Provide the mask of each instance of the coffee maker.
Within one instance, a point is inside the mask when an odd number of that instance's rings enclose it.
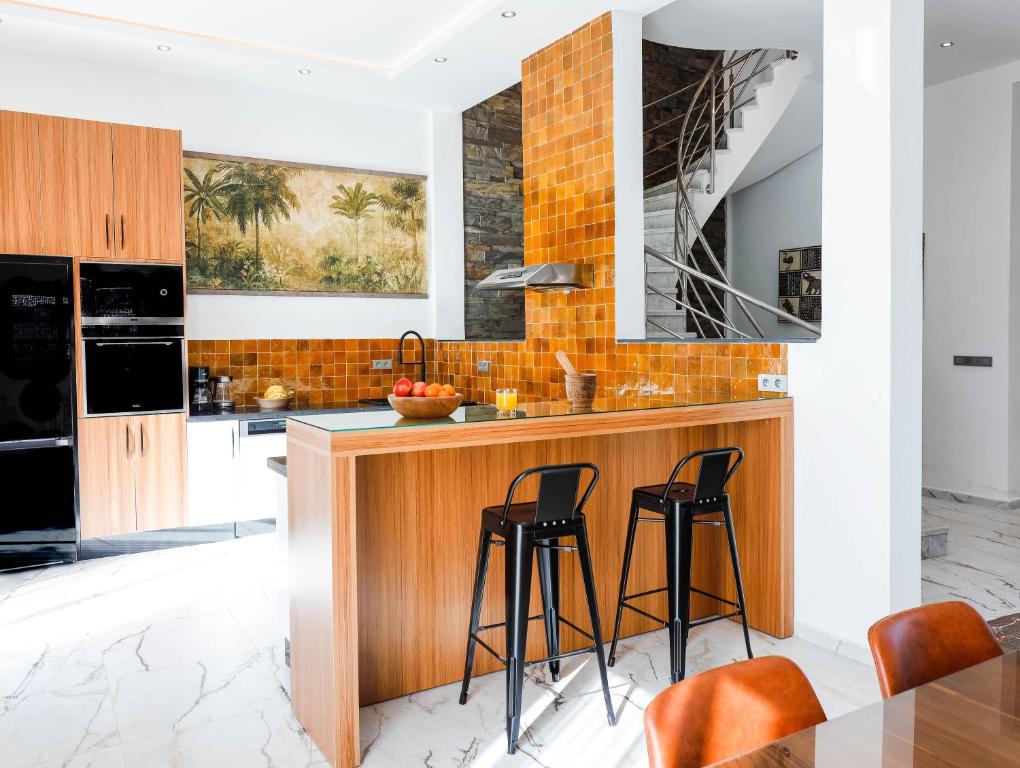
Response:
[[[193,407],[199,410],[204,410],[212,407],[212,392],[210,388],[209,366],[193,366],[188,369],[189,373],[190,389],[190,402]]]

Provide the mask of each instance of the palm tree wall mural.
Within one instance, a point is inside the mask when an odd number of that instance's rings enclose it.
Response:
[[[360,222],[371,215],[371,210],[380,200],[380,196],[364,189],[363,183],[359,181],[352,188],[340,183],[337,187],[337,194],[333,195],[330,207],[339,215],[351,221],[353,227],[354,243],[354,255],[356,260],[360,258],[359,238]]]
[[[184,153],[184,178],[188,280],[190,292],[297,293],[392,295],[427,295],[427,252],[422,246],[426,229],[424,179],[420,177],[191,153]]]

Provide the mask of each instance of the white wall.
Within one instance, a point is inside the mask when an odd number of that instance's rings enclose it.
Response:
[[[340,98],[327,102],[309,96],[205,79],[199,80],[141,71],[126,71],[86,60],[63,59],[0,49],[0,72],[4,72],[0,108],[168,128],[182,129],[185,150],[432,175],[430,207],[431,244],[448,256],[449,243],[435,237],[438,227],[457,227],[456,206],[450,207],[449,175],[460,176],[459,160],[444,156],[444,165],[433,175],[434,135],[430,113],[346,102]],[[321,297],[190,296],[188,333],[190,338],[357,337],[395,336],[412,327],[427,335],[435,335],[437,262],[434,258],[430,299],[372,299]],[[449,122],[440,124],[439,134],[449,130]],[[455,234],[462,238],[462,225]]]
[[[643,172],[643,99],[642,20],[639,16],[614,11],[612,16],[613,32],[613,135],[615,181],[615,318],[617,339],[637,339],[646,337],[645,310]]]
[[[431,264],[430,289],[435,305],[434,337],[442,339],[463,339],[465,334],[465,253],[463,175],[463,121],[461,113],[433,112],[432,117],[432,172],[429,191],[429,202],[434,212],[430,234],[431,244]]]
[[[786,248],[817,245],[822,243],[822,148],[818,147],[775,173],[727,197],[727,267],[731,280],[736,287],[775,306],[778,301],[778,250]],[[779,323],[775,315],[752,308],[751,309],[768,338],[815,338],[815,334],[788,323]],[[738,328],[749,335],[755,332],[741,312],[730,312]]]
[[[1020,449],[1020,443],[1010,443],[1010,424],[1015,432],[1017,418],[1009,411],[1009,379],[1011,338],[1010,282],[1016,271],[1010,269],[1011,215],[1011,159],[1014,83],[1020,79],[1019,62],[925,88],[924,225],[926,235],[924,345],[924,486],[1003,500],[1020,497],[1020,477],[1010,477],[1009,458],[1011,448]],[[992,355],[993,368],[954,367],[953,355]]]
[[[791,393],[795,399],[795,616],[797,633],[809,639],[828,640],[867,658],[866,632],[871,623],[888,613],[920,602],[920,431],[921,305],[920,276],[923,25],[923,0],[824,0],[824,138],[822,208],[824,305],[822,338],[814,344],[790,345],[789,354]]]
[[[1011,501],[1020,495],[1020,419],[1020,389],[1014,383],[1020,382],[1020,333],[1015,330],[1020,322],[1020,206],[1013,201],[1020,201],[1020,82],[1014,82],[1012,89],[1011,185],[1010,196],[1011,200],[1009,294],[1009,354],[1008,377],[1014,385],[1009,387],[1008,440],[1008,460],[1007,479],[1008,495]]]

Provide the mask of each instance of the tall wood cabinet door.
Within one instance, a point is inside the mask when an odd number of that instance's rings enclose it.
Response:
[[[180,131],[113,125],[114,191],[116,222],[116,250],[120,261],[151,261],[184,264],[182,190],[182,152]]]
[[[41,179],[39,148],[39,119],[37,115],[0,110],[0,253],[15,254],[40,254],[42,250]]]
[[[137,427],[139,447],[136,475],[136,487],[138,531],[146,531],[186,526],[187,468],[186,419],[184,413],[133,417]]]
[[[113,240],[114,235],[113,204],[112,128],[111,124],[46,116],[39,116],[40,155],[42,174],[42,208],[43,252],[50,255],[73,256],[81,259],[108,260],[114,257]]]
[[[86,539],[133,532],[137,529],[136,519],[135,456],[138,449],[133,416],[78,419],[78,451],[81,519],[81,538]]]

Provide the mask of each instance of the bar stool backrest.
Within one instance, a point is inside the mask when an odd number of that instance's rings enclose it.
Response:
[[[569,520],[581,512],[599,478],[599,469],[592,463],[577,463],[576,464],[550,465],[532,468],[520,473],[512,482],[506,498],[503,514],[503,524],[507,520],[517,487],[525,479],[536,474],[540,475],[536,511],[535,522],[545,522]],[[591,471],[591,478],[579,501],[577,495],[582,472]]]
[[[681,470],[687,463],[700,458],[700,463],[692,501],[705,501],[719,498],[725,491],[725,486],[743,461],[743,451],[738,447],[728,447],[726,448],[695,451],[681,459],[674,468],[662,498],[662,504],[668,503],[672,489]]]

